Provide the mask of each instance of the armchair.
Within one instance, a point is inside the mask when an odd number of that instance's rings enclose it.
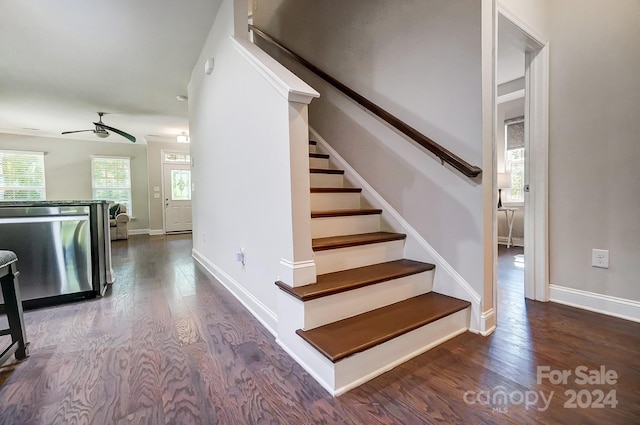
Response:
[[[130,217],[127,214],[126,206],[122,204],[113,204],[109,209],[110,221],[110,240],[128,239],[128,222],[130,221]]]

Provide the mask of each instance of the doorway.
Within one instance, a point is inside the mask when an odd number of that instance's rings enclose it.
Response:
[[[163,184],[164,206],[164,217],[165,233],[188,232],[192,231],[191,175],[190,164],[165,162],[163,165]]]
[[[511,91],[505,100],[510,101],[523,97],[524,151],[521,208],[524,215],[522,220],[523,256],[521,265],[524,269],[524,294],[526,298],[542,301],[548,301],[548,207],[547,203],[548,189],[548,79],[549,45],[524,22],[504,7],[498,6],[498,51],[501,43],[507,44],[511,53],[518,55],[521,62],[524,58],[524,74],[517,78],[519,87]],[[499,134],[499,127],[504,126],[504,122],[498,122],[498,96],[496,100],[496,130],[494,134]],[[497,240],[498,224],[497,220],[494,229]],[[494,280],[494,295],[496,287],[497,282]],[[497,144],[505,142],[496,139]],[[497,83],[500,76],[496,76]],[[504,163],[503,170],[507,169]]]
[[[498,297],[504,312],[504,307],[522,306],[524,297],[524,218],[525,202],[524,191],[526,160],[529,155],[525,151],[525,66],[526,46],[518,34],[514,34],[510,26],[499,20],[497,46],[498,47],[496,89],[497,97],[495,142],[497,159],[497,184],[499,196],[497,217]]]

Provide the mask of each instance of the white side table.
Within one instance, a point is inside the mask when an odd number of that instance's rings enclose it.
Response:
[[[498,208],[498,211],[502,211],[505,213],[509,230],[508,238],[507,243],[507,248],[509,248],[512,244],[512,231],[515,212],[519,209],[517,208],[513,208],[501,207],[503,208]]]

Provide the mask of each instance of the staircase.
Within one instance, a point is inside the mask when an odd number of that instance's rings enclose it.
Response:
[[[382,217],[383,210],[367,207],[361,194],[362,188],[349,187],[344,180],[344,171],[332,168],[327,154],[318,152],[317,142],[311,141],[309,148],[311,199],[311,233],[317,276],[316,283],[292,288],[282,282],[275,282],[281,290],[278,298],[280,315],[278,342],[331,393],[338,395],[467,330],[469,325],[470,302],[431,292],[435,265],[403,258],[405,235],[387,229]]]

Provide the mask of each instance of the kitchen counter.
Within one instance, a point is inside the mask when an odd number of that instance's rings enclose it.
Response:
[[[108,215],[108,202],[101,200],[56,200],[52,201],[18,201],[0,202],[0,249],[13,250],[18,257],[18,266],[22,296],[25,308],[38,307],[83,298],[92,298],[103,294],[108,283],[112,283],[111,256]]]

